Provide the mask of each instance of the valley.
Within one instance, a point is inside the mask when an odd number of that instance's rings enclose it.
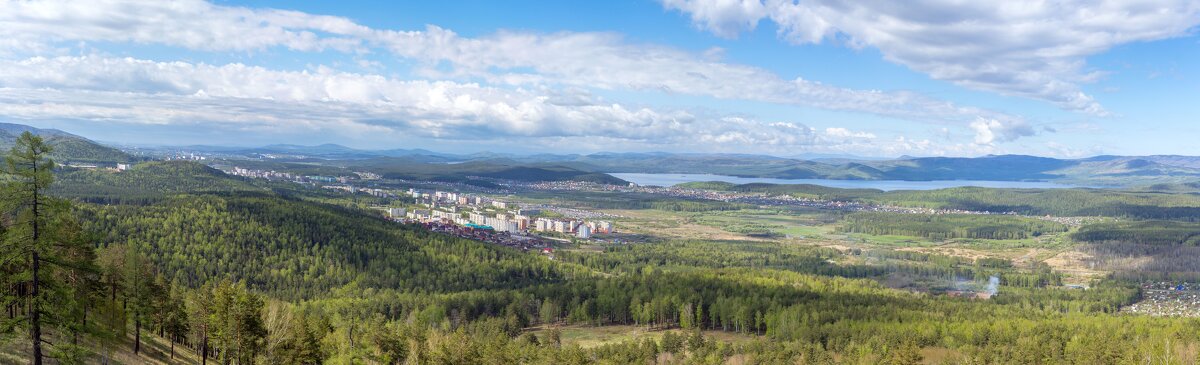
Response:
[[[49,191],[69,203],[97,258],[96,286],[136,279],[156,282],[156,294],[146,299],[151,312],[115,312],[116,318],[144,318],[147,331],[168,333],[167,308],[180,308],[189,325],[169,338],[189,354],[208,352],[213,361],[245,355],[205,330],[226,325],[193,316],[213,309],[202,297],[226,295],[251,301],[262,336],[251,356],[265,360],[304,357],[326,361],[422,359],[435,363],[469,362],[464,355],[533,363],[676,361],[746,361],[772,356],[795,356],[841,362],[873,362],[900,356],[931,364],[1050,356],[1064,361],[1089,362],[1095,354],[1077,346],[1147,336],[1143,345],[1125,347],[1121,356],[1189,356],[1186,348],[1161,347],[1170,338],[1192,335],[1200,310],[1192,288],[1200,279],[1190,241],[1200,230],[1192,222],[1200,202],[1188,193],[1126,189],[1062,188],[1049,189],[964,187],[928,190],[843,189],[823,186],[694,182],[665,187],[632,185],[619,179],[518,180],[465,171],[479,165],[456,165],[458,178],[388,174],[391,168],[340,160],[271,164],[222,158],[184,160],[135,162],[125,169],[62,167]],[[129,282],[80,306],[91,308],[140,298]],[[162,344],[163,336],[110,341],[103,348],[121,351],[141,342]],[[141,274],[107,275],[129,269],[130,261],[143,262]],[[118,321],[103,331],[132,331]],[[981,332],[1013,336],[980,339]],[[21,341],[4,352],[16,357]],[[1020,339],[1039,335],[1037,344]]]
[[[0,365],[1051,365],[1200,365],[1200,153],[1194,140],[1200,132],[1200,0],[847,1],[777,0],[498,1],[0,0]]]

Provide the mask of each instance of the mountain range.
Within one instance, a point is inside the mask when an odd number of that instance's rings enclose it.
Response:
[[[902,157],[894,159],[871,159],[852,156],[821,156],[815,160],[752,154],[724,154],[645,152],[606,152],[587,154],[538,154],[526,155],[485,152],[466,154],[444,153],[421,149],[362,150],[335,144],[308,146],[289,144],[276,144],[259,147],[184,146],[169,149],[217,154],[226,159],[266,159],[282,163],[293,162],[313,166],[333,166],[371,169],[397,177],[420,178],[436,175],[440,177],[485,176],[512,178],[525,172],[547,178],[577,177],[585,180],[619,182],[605,177],[606,173],[654,173],[709,174],[749,177],[791,179],[882,180],[930,181],[945,180],[1049,181],[1088,186],[1143,186],[1200,182],[1200,157],[1179,155],[1123,156],[1107,155],[1076,159],[1065,159],[1019,155],[993,155],[978,157]],[[136,161],[141,159],[120,150],[58,129],[41,129],[20,124],[0,123],[0,148],[10,148],[18,135],[26,131],[40,135],[56,147],[53,157],[65,163],[111,163]]]
[[[718,154],[650,152],[606,152],[587,154],[542,154],[524,155],[497,153],[451,154],[419,149],[362,150],[333,144],[314,146],[282,145],[226,150],[230,153],[287,156],[297,159],[354,160],[375,160],[388,158],[407,163],[451,164],[469,162],[486,163],[490,161],[506,165],[552,165],[596,173],[655,173],[712,174],[745,177],[792,179],[883,180],[927,181],[942,180],[1052,181],[1092,186],[1140,186],[1169,183],[1186,183],[1200,181],[1200,157],[1175,155],[1135,156],[1099,156],[1075,159],[1066,159],[1020,155],[993,155],[977,157],[904,157],[893,159],[872,159],[849,156],[824,156],[816,160],[749,154]]]

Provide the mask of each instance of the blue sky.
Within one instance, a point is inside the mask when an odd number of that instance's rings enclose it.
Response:
[[[239,145],[335,143],[368,149],[421,148],[450,152],[585,153],[607,151],[734,152],[788,156],[812,154],[963,156],[1010,153],[1070,157],[1104,154],[1200,154],[1193,141],[1199,131],[1200,60],[1200,4],[1190,1],[1025,1],[965,3],[950,0],[886,1],[685,0],[580,2],[506,1],[386,2],[185,1],[156,3],[105,1],[0,1],[0,120],[61,129],[104,141],[147,145]]]

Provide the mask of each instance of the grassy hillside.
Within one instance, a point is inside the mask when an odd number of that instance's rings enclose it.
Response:
[[[120,341],[113,342],[103,346],[96,344],[88,346],[92,351],[94,363],[101,363],[107,356],[111,365],[198,365],[202,363],[199,355],[187,347],[180,344],[174,345],[174,356],[172,357],[172,348],[169,341],[152,333],[144,333],[142,339],[142,347],[139,354],[134,355],[132,343],[135,339],[128,335]],[[28,341],[15,341],[11,343],[0,345],[0,364],[27,364]],[[209,363],[216,363],[211,359]]]

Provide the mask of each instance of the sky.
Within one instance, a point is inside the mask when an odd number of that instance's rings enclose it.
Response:
[[[365,149],[423,148],[442,152],[575,153],[646,151],[767,154],[780,156],[847,155],[871,157],[1021,154],[1071,158],[1099,155],[1200,154],[1195,138],[1200,132],[1200,1],[1099,1],[823,0],[465,1],[370,1],[306,2],[280,1],[0,1],[0,121],[60,129],[101,141],[139,145],[197,145],[336,144]]]

